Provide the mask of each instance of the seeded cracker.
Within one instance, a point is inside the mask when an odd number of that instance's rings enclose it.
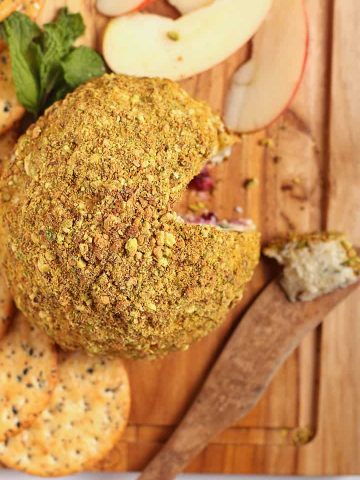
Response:
[[[75,353],[65,357],[59,368],[59,380],[49,405],[40,415],[30,428],[11,438],[5,443],[0,444],[0,461],[7,466],[32,474],[47,476],[60,476],[75,473],[89,468],[105,456],[114,446],[120,437],[126,425],[129,412],[130,398],[128,377],[120,359],[105,359],[90,357],[80,353]]]
[[[3,275],[4,274],[0,273],[0,341],[6,333],[13,311],[13,303],[12,298]],[[0,430],[1,432],[1,425]]]
[[[8,16],[15,11],[20,11],[26,14],[32,18],[36,18],[40,11],[44,3],[44,0],[0,0],[0,21],[2,21]]]
[[[3,256],[3,252],[5,239],[3,237],[1,227],[0,230],[0,341],[7,329],[13,309],[13,302],[6,282],[2,270],[3,270],[1,265]],[[11,130],[0,136],[0,174],[2,170],[4,163],[11,154],[16,143],[17,135],[15,131]]]
[[[29,16],[31,19],[35,20],[41,12],[44,6],[45,2],[45,0],[22,0],[21,3],[20,8],[17,10]]]
[[[7,132],[0,136],[0,172],[2,171],[4,163],[5,162],[7,161],[13,152],[15,147],[18,136],[18,132],[14,129],[12,129],[7,131]]]
[[[53,345],[46,335],[26,322],[23,316],[18,315],[14,320],[7,335],[0,341],[0,436],[1,440],[17,433],[31,424],[35,418],[45,407],[48,403],[56,381],[57,356]]]
[[[0,0],[0,21],[2,21],[11,14],[15,11],[19,11],[27,15],[32,19],[36,19],[39,14],[44,6],[45,0]],[[7,47],[5,42],[0,38],[0,52]]]
[[[0,135],[11,128],[14,123],[22,117],[25,111],[22,105],[18,101],[16,96],[15,87],[12,80],[12,76],[10,58],[8,50],[0,51]]]
[[[0,227],[0,341],[5,333],[8,326],[13,309],[13,302],[6,282],[2,271],[3,269],[1,264],[3,258],[4,244],[5,240],[2,234],[2,230]],[[11,130],[0,136],[0,174],[4,164],[8,159],[12,152],[15,146],[17,138],[17,132]]]
[[[0,22],[2,21],[8,16],[16,10],[21,4],[21,0],[1,0],[0,5]]]

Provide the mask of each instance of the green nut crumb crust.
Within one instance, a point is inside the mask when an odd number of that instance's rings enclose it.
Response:
[[[264,255],[271,257],[277,252],[280,253],[286,247],[293,247],[294,249],[305,248],[311,244],[335,241],[339,242],[345,251],[348,259],[347,266],[351,267],[356,275],[360,276],[360,258],[350,242],[348,240],[345,234],[341,232],[331,231],[324,231],[322,232],[315,232],[300,234],[294,233],[282,238],[277,239],[272,242],[263,249]]]
[[[251,277],[259,255],[259,237],[257,233],[223,232],[211,226],[189,225],[180,221],[171,208],[189,182],[213,154],[234,142],[234,138],[226,132],[221,121],[206,104],[193,99],[175,83],[167,80],[135,78],[110,74],[89,82],[50,108],[19,140],[12,160],[5,168],[1,182],[1,218],[5,244],[4,268],[17,305],[31,321],[42,329],[65,349],[81,348],[93,354],[115,354],[136,358],[161,356],[172,350],[185,349],[194,341],[201,338],[221,323],[229,307],[242,295],[243,287]]]

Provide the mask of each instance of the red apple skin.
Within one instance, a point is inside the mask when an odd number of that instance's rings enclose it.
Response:
[[[212,68],[225,60],[250,40],[263,21],[270,9],[272,0],[254,0],[250,3],[243,0],[229,0],[215,1],[206,8],[200,8],[187,15],[182,15],[175,19],[157,13],[124,15],[120,15],[112,19],[104,30],[102,45],[103,56],[110,70],[116,73],[124,73],[134,76],[143,76],[168,78],[178,82],[194,76]],[[180,32],[184,31],[183,41],[169,43],[169,30],[174,29],[173,25],[178,26]],[[139,61],[134,61],[134,55],[131,48],[122,51],[120,46],[125,44],[129,36],[135,39],[138,46],[135,53]],[[219,22],[214,22],[214,28],[208,28],[207,22],[201,22],[203,16],[207,20],[212,20],[218,12]],[[182,53],[191,52],[193,41],[195,45],[195,59],[189,54],[185,61]],[[151,42],[145,42],[141,25],[150,36]],[[231,28],[231,35],[224,36],[227,23]],[[143,59],[148,59],[152,54],[155,61],[146,63]],[[156,47],[163,53],[157,57],[154,53]],[[204,49],[204,36],[209,41]],[[197,21],[200,28],[193,28]],[[166,47],[160,50],[160,46]],[[211,43],[212,48],[208,48]]]
[[[302,4],[304,16],[306,27],[306,41],[304,53],[303,64],[300,76],[292,94],[284,108],[276,117],[263,128],[265,129],[269,127],[273,123],[280,118],[282,114],[286,111],[293,101],[297,93],[301,83],[304,76],[307,60],[309,49],[309,23],[308,14],[306,9],[305,0],[302,0]]]
[[[240,132],[242,133],[251,134],[263,130],[267,128],[280,118],[281,116],[287,109],[291,104],[295,97],[304,76],[307,59],[308,55],[309,47],[309,22],[308,15],[305,4],[305,0],[301,0],[304,16],[306,27],[306,42],[304,52],[303,64],[300,76],[292,94],[282,110],[276,115],[276,117],[265,125],[261,127],[252,130],[248,130],[245,132]]]
[[[132,12],[141,10],[148,4],[152,2],[152,0],[144,0],[139,6],[132,10]]]

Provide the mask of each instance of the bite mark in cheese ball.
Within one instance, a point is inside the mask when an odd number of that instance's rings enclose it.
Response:
[[[64,349],[82,349],[94,354],[107,354],[138,358],[161,356],[172,350],[186,349],[191,343],[207,334],[222,322],[230,306],[242,296],[244,286],[251,277],[259,255],[259,238],[256,232],[223,231],[216,226],[187,224],[172,210],[172,206],[194,176],[199,173],[206,161],[236,141],[226,130],[221,121],[205,103],[194,100],[177,84],[168,80],[138,78],[109,74],[87,83],[50,108],[20,139],[11,161],[6,167],[1,180],[1,218],[6,241],[5,270],[17,305],[29,320],[41,328]]]

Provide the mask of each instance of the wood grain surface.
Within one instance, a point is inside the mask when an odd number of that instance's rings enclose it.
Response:
[[[344,229],[356,245],[360,246],[359,138],[357,134],[360,118],[358,77],[359,50],[354,44],[360,9],[357,0],[306,0],[310,29],[310,52],[304,80],[294,102],[281,119],[266,132],[246,136],[229,161],[216,169],[217,186],[212,198],[203,201],[212,210],[227,218],[234,216],[234,206],[242,205],[247,215],[255,220],[261,229],[264,241],[290,230],[309,231],[323,228]],[[200,472],[291,474],[341,474],[360,473],[359,367],[360,353],[356,349],[359,339],[359,299],[356,293],[345,305],[336,309],[317,332],[309,335],[275,378],[267,393],[254,410],[240,423],[217,437],[190,466],[189,471]],[[246,297],[220,329],[184,354],[176,354],[153,364],[142,362],[129,365],[133,383],[134,406],[128,441],[123,442],[103,466],[107,468],[141,469],[168,436],[196,392],[217,351],[228,335],[237,316],[272,273],[267,264],[262,264],[248,289]],[[216,68],[183,83],[186,89],[196,96],[206,100],[221,113],[228,83],[235,68],[247,58],[249,51],[245,48]],[[249,190],[242,189],[244,178],[258,178],[260,187]],[[190,192],[181,204],[197,204],[198,198]],[[275,146],[266,148],[260,141],[265,138],[272,138]]]
[[[160,451],[145,468],[138,480],[172,480],[185,469],[192,459],[206,447],[216,434],[221,433],[251,410],[264,393],[275,373],[308,333],[314,330],[323,321],[324,317],[350,295],[358,291],[360,282],[347,288],[337,290],[314,301],[302,303],[290,303],[276,277],[258,296],[247,312],[243,316],[216,361],[199,393],[172,435]]]
[[[310,52],[303,83],[293,103],[281,118],[266,131],[246,136],[234,150],[231,159],[215,169],[216,187],[212,197],[200,198],[193,193],[187,193],[177,209],[184,210],[186,204],[198,208],[201,202],[224,218],[237,218],[236,206],[244,207],[245,214],[257,223],[265,242],[277,235],[292,231],[308,231],[326,228],[345,230],[355,245],[360,246],[360,55],[359,42],[360,8],[359,0],[306,0],[310,26]],[[354,295],[327,317],[322,327],[308,336],[275,377],[265,395],[258,404],[242,421],[218,436],[190,465],[189,471],[201,472],[290,474],[360,474],[360,303],[358,295]],[[130,424],[123,439],[112,453],[98,468],[104,470],[141,470],[171,433],[198,390],[217,354],[245,309],[254,297],[275,274],[273,264],[262,261],[240,304],[231,313],[221,328],[185,352],[172,354],[165,359],[151,362],[141,361],[127,363],[131,379],[133,402]],[[196,97],[207,100],[216,111],[222,112],[226,92],[232,73],[250,55],[248,45],[220,65],[183,83],[184,87]],[[51,20],[59,6],[68,5],[72,11],[82,11],[88,27],[83,43],[99,46],[105,19],[95,14],[93,0],[47,0],[40,22]],[[160,0],[154,0],[151,9],[173,16],[174,10]],[[258,186],[246,190],[242,185],[246,178],[258,178]],[[270,144],[262,140],[272,138]]]

